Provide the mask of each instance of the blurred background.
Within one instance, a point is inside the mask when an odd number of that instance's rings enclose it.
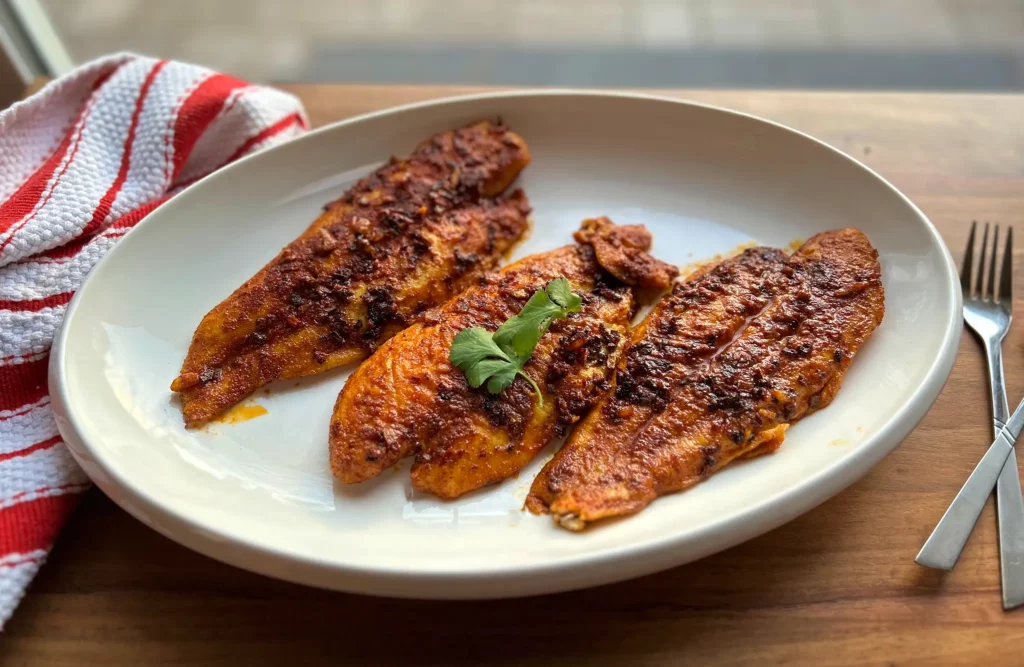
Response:
[[[222,0],[8,0],[11,4],[41,11],[72,62],[122,49],[193,61],[260,82],[315,81],[658,87],[722,87],[1009,91],[1024,90],[1024,0]]]

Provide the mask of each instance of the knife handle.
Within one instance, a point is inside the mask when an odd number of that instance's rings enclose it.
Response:
[[[915,559],[920,565],[949,571],[954,567],[996,483],[1004,463],[1013,451],[1013,447],[1004,430],[999,435],[979,462],[933,531]]]

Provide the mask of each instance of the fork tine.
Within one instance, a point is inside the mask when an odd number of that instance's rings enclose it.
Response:
[[[977,225],[977,221],[972,221],[971,229],[969,235],[966,247],[960,275],[962,291],[966,298],[971,295],[971,275],[973,264],[975,234]]]
[[[994,303],[996,287],[995,289],[996,268],[998,257],[999,224],[995,224],[993,234],[991,252],[992,255],[990,264],[985,298]]]
[[[979,298],[983,298],[984,292],[984,279],[986,267],[986,254],[988,241],[989,223],[985,223],[980,250],[979,263],[975,285],[975,292]]]
[[[1007,232],[1004,250],[1004,255],[1000,275],[999,301],[1004,302],[1012,308],[1012,239],[1012,227],[1008,227]]]

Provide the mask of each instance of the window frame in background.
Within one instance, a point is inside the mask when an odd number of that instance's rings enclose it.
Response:
[[[40,77],[57,77],[72,69],[75,64],[44,10],[37,0],[0,0],[0,109],[5,108],[22,97],[25,88]]]

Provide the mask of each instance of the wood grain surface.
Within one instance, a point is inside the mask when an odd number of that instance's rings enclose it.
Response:
[[[955,370],[937,403],[912,435],[866,477],[813,511],[775,531],[700,562],[628,582],[576,592],[518,600],[486,602],[412,602],[324,592],[268,579],[199,556],[145,528],[94,490],[83,502],[0,640],[2,665],[317,664],[532,665],[707,665],[1024,664],[1024,611],[1001,611],[995,518],[990,502],[955,572],[943,574],[916,566],[912,557],[991,439],[985,372],[978,345],[965,333]],[[672,95],[751,112],[813,134],[870,165],[908,194],[933,220],[958,259],[972,219],[1012,224],[1024,232],[1024,96],[716,91],[676,91]],[[304,100],[315,125],[396,104],[465,92],[463,87],[288,86]],[[1024,395],[1024,326],[1013,328],[1006,343],[1006,366],[1011,404]],[[1024,298],[1024,243],[1018,243],[1016,293]]]

